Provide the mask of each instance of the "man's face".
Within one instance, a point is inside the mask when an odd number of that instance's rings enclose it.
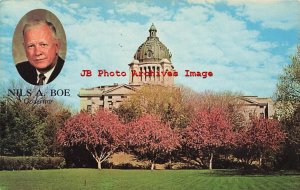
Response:
[[[33,26],[27,29],[24,34],[24,44],[26,55],[31,65],[35,67],[38,71],[45,72],[49,70],[54,67],[56,63],[55,62],[56,55],[59,51],[59,47],[58,40],[55,39],[49,27],[45,24],[43,24],[39,25]]]

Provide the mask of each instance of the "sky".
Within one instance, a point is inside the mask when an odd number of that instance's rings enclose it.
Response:
[[[67,39],[67,52],[64,66],[60,74],[48,87],[55,89],[70,89],[71,97],[59,97],[64,103],[71,106],[75,109],[79,109],[79,99],[78,95],[80,88],[86,88],[117,83],[128,84],[129,76],[128,64],[132,61],[137,48],[150,36],[148,30],[153,22],[156,27],[158,36],[161,42],[165,44],[172,54],[172,64],[179,74],[175,79],[175,83],[189,87],[198,92],[207,90],[218,91],[230,91],[262,97],[273,97],[278,77],[283,72],[283,67],[291,63],[290,57],[295,55],[299,43],[300,15],[300,0],[242,0],[184,0],[180,1],[170,0],[137,1],[105,0],[65,0],[61,1],[41,0],[0,0],[0,81],[5,84],[12,80],[23,80],[17,72],[12,54],[12,41],[15,28],[22,17],[28,12],[34,9],[47,9],[57,16],[64,28]],[[212,71],[215,76],[204,79],[200,77],[184,77],[185,70],[200,71]],[[98,77],[96,72],[101,69],[109,71],[127,71],[127,77]],[[81,77],[80,74],[83,69],[90,69],[94,75],[90,77]]]

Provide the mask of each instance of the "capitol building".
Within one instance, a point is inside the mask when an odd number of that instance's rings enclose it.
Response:
[[[158,39],[156,27],[152,24],[149,30],[149,35],[144,43],[140,45],[134,55],[133,60],[129,65],[129,71],[130,75],[128,84],[120,84],[104,85],[91,88],[82,88],[78,95],[80,99],[80,110],[86,110],[92,113],[101,108],[111,109],[116,108],[127,98],[134,93],[143,85],[148,84],[168,86],[174,86],[174,75],[163,74],[155,74],[158,73],[177,73],[171,59],[172,55],[168,48]],[[244,102],[244,112],[247,117],[250,117],[254,112],[258,117],[271,118],[274,114],[273,102],[271,98],[260,98],[256,96],[243,96],[239,98]]]
[[[147,84],[152,84],[170,86],[174,86],[174,77],[167,75],[157,75],[156,73],[167,72],[175,72],[174,66],[171,61],[172,56],[167,47],[161,42],[157,36],[157,30],[153,23],[149,30],[149,35],[144,43],[140,45],[134,55],[134,59],[129,65],[129,71],[130,75],[128,84],[119,84],[105,85],[92,88],[87,88],[81,89],[79,93],[80,101],[80,110],[86,110],[92,112],[100,108],[105,108],[109,109],[116,108],[129,96],[139,89],[142,85]],[[150,75],[145,73],[153,73],[155,74]]]

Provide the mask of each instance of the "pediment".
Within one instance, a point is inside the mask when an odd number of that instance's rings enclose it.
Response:
[[[122,86],[118,86],[105,92],[104,94],[107,95],[120,95],[127,94],[131,94],[135,93],[135,89],[127,85],[120,85]]]
[[[260,103],[258,102],[253,100],[247,97],[240,97],[241,102],[242,100],[242,104],[259,105],[258,104]]]

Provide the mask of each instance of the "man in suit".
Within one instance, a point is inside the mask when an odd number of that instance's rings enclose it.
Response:
[[[28,82],[34,85],[40,85],[47,84],[54,80],[58,75],[63,67],[64,61],[58,54],[60,47],[60,43],[57,37],[56,32],[54,25],[50,22],[43,20],[33,20],[26,24],[23,29],[24,47],[26,55],[28,61],[23,62],[16,65],[18,71],[22,78]]]

